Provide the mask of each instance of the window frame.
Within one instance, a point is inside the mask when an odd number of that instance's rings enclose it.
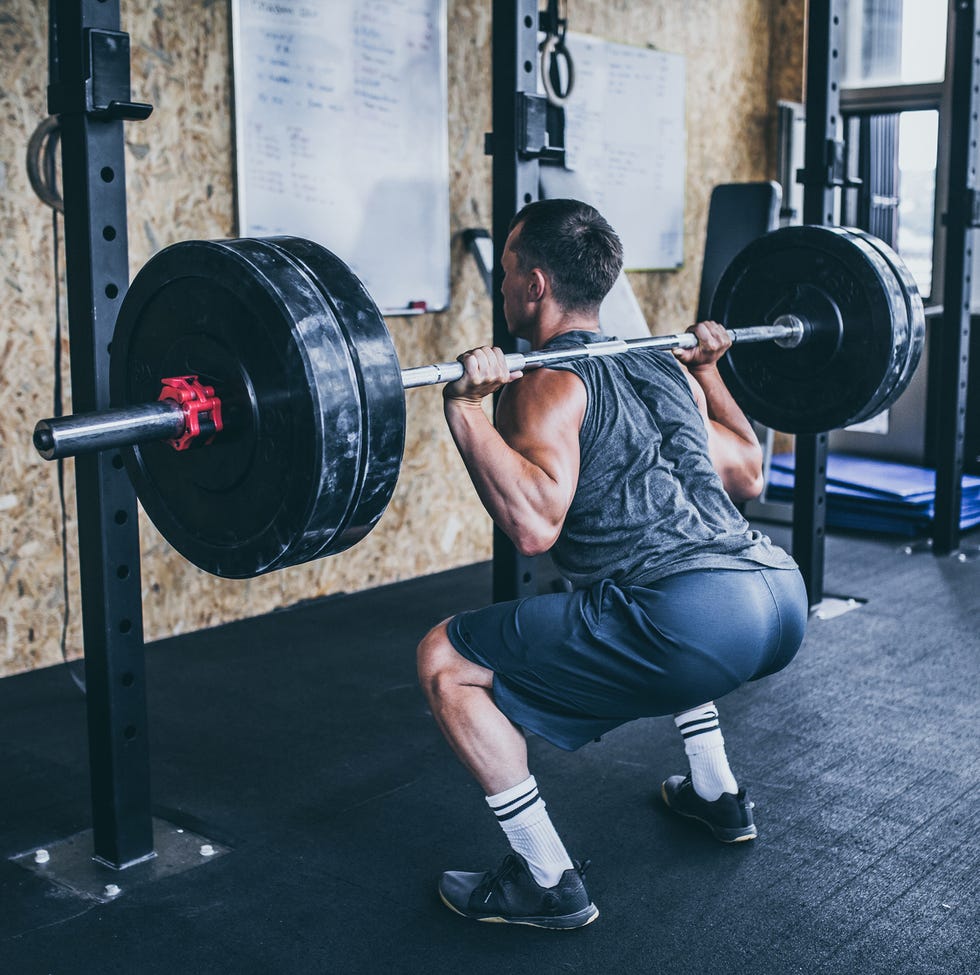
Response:
[[[843,120],[857,116],[934,110],[938,112],[935,193],[933,203],[933,258],[929,295],[924,297],[928,306],[941,305],[944,274],[945,238],[943,231],[943,216],[948,205],[948,170],[951,120],[952,116],[951,66],[953,53],[954,0],[949,0],[946,11],[946,51],[943,80],[931,82],[859,85],[840,85],[840,112]],[[980,255],[974,254],[974,271],[980,271]]]
[[[935,192],[933,198],[932,268],[928,295],[922,295],[929,306],[936,303],[937,289],[941,290],[942,274],[942,209],[940,202],[946,199],[945,186],[944,145],[949,143],[944,120],[948,117],[948,111],[944,111],[946,104],[946,82],[886,85],[840,88],[840,110],[845,133],[849,119],[880,115],[899,115],[905,112],[934,111],[938,113]]]

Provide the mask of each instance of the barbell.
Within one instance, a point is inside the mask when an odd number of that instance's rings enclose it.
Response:
[[[382,315],[358,278],[344,262],[317,243],[292,237],[180,242],[157,253],[136,275],[120,308],[110,351],[110,410],[43,420],[34,429],[34,445],[46,460],[120,447],[141,504],[164,538],[194,565],[220,577],[245,578],[345,551],[376,525],[394,493],[405,441],[405,389],[454,381],[463,374],[459,361],[401,369]],[[715,292],[710,317],[725,324],[734,345],[720,365],[730,390],[748,415],[773,428],[792,433],[824,431],[860,422],[890,406],[906,388],[921,354],[925,328],[922,303],[910,274],[890,247],[860,231],[818,227],[786,227],[753,241],[729,264]],[[694,347],[696,338],[687,332],[507,356],[511,372],[575,359]]]

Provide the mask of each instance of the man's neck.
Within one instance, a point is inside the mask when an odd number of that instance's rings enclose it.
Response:
[[[557,336],[572,331],[589,331],[596,332],[600,330],[597,315],[569,313],[563,311],[548,315],[543,315],[536,324],[530,339],[533,349],[541,348]]]

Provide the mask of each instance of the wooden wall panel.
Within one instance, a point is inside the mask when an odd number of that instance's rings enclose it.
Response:
[[[23,160],[29,135],[46,113],[47,8],[28,0],[0,0],[0,222],[4,322],[0,379],[6,422],[0,426],[0,675],[58,662],[63,614],[61,522],[55,466],[39,460],[30,444],[30,431],[38,417],[51,415],[55,294],[51,216],[29,187]],[[666,0],[657,4],[581,0],[571,6],[573,29],[623,43],[655,46],[687,55],[688,162],[684,267],[678,272],[635,274],[630,278],[654,331],[673,331],[691,322],[696,306],[708,196],[716,183],[773,177],[773,110],[776,97],[795,97],[802,73],[802,4],[767,0]],[[404,463],[393,501],[376,530],[348,553],[253,580],[229,581],[208,576],[180,559],[142,518],[144,616],[147,640],[257,614],[323,595],[360,589],[490,558],[490,527],[445,429],[439,388],[408,393],[408,434]],[[230,236],[235,233],[228,5],[224,2],[146,5],[122,0],[122,27],[131,37],[133,98],[155,105],[150,120],[126,125],[131,270],[135,272],[155,250],[180,239]],[[404,365],[447,359],[491,336],[491,301],[457,233],[470,226],[490,227],[490,161],[483,153],[483,134],[490,129],[490,4],[482,0],[449,0],[449,132],[453,244],[451,309],[446,313],[388,320]],[[67,462],[69,586],[73,611],[68,630],[69,656],[81,653],[72,464]],[[778,50],[783,59],[775,72],[770,55]]]

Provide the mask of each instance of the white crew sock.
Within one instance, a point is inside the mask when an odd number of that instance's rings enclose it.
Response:
[[[564,871],[574,866],[546,811],[545,802],[540,798],[533,774],[525,781],[499,794],[485,798],[493,811],[513,850],[524,857],[536,882],[543,887],[552,887],[558,883]]]
[[[695,791],[700,797],[708,801],[715,801],[725,792],[737,794],[738,786],[728,762],[718,719],[718,713],[713,701],[674,716],[674,720],[683,737],[685,749],[690,765],[692,784]]]

